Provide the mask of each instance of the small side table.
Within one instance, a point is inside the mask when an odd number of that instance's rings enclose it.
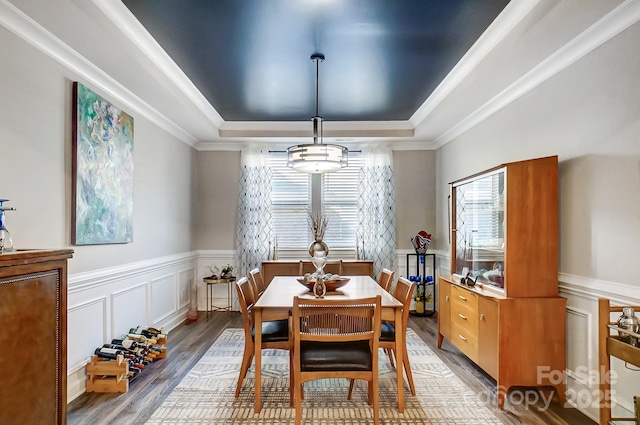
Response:
[[[224,279],[218,279],[204,278],[203,281],[207,286],[206,296],[207,308],[207,321],[209,317],[209,314],[215,311],[226,311],[229,315],[232,311],[232,288],[236,278]],[[217,284],[227,284],[227,306],[217,306],[213,305],[213,286]]]

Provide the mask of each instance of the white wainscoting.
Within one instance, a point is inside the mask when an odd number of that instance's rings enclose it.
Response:
[[[197,278],[198,252],[189,252],[110,268],[69,275],[68,326],[68,401],[71,401],[86,391],[86,377],[85,366],[95,349],[128,332],[130,328],[138,325],[160,327],[169,332],[185,320],[188,311],[190,282]]]
[[[207,293],[203,278],[211,275],[210,266],[217,265],[220,269],[228,264],[235,265],[235,250],[206,250],[150,260],[97,271],[69,276],[68,379],[68,400],[73,400],[85,391],[85,365],[94,349],[125,332],[134,325],[143,324],[171,330],[185,320],[189,303],[189,286],[192,279],[196,279],[198,308],[202,315],[206,308]],[[616,305],[640,305],[640,287],[559,273],[560,295],[567,298],[567,385],[569,402],[597,422],[598,362],[597,298],[608,298]],[[612,359],[612,368],[617,375],[614,385],[615,416],[632,416],[632,395],[640,395],[639,373],[626,369],[623,363]],[[407,276],[415,273],[412,266],[406,271],[406,254],[413,250],[397,250],[396,276]],[[436,254],[436,275],[449,274],[449,252],[431,251]],[[212,304],[223,306],[228,302],[227,286],[214,285]],[[234,288],[232,295],[234,310],[239,309]],[[427,274],[432,274],[430,264],[427,264]],[[526,321],[536,318],[521,318]]]
[[[597,403],[599,397],[598,332],[598,313],[597,302],[599,298],[609,298],[614,305],[640,305],[640,287],[559,273],[560,295],[567,298],[567,380],[568,402],[597,422],[599,413]],[[640,373],[627,369],[622,361],[612,358],[611,365],[615,375],[612,379],[612,396],[614,403],[613,415],[617,417],[633,417],[633,395],[640,395]],[[611,321],[617,320],[617,315],[611,315]]]
[[[596,422],[599,420],[598,402],[599,398],[598,329],[598,310],[597,303],[599,298],[609,298],[614,305],[640,305],[640,286],[636,286],[560,273],[558,277],[559,285],[559,295],[567,299],[566,323],[567,327],[567,367],[566,374],[568,403]],[[613,415],[617,417],[633,417],[633,395],[640,395],[640,372],[630,371],[620,360],[612,359],[612,369],[615,373],[612,386],[614,406]],[[450,253],[437,252],[437,264],[438,274],[449,274]],[[535,318],[520,318],[520,320],[535,320]],[[616,320],[615,314],[610,319]],[[404,267],[399,261],[400,269]]]

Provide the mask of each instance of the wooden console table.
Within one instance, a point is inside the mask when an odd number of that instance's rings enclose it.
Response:
[[[262,273],[264,281],[267,285],[271,282],[274,276],[299,276],[299,261],[277,260],[275,261],[262,261]],[[373,277],[373,261],[369,260],[343,260],[342,265],[343,270],[342,274],[345,276],[368,276]]]

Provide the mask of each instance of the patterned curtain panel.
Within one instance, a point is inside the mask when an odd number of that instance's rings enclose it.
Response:
[[[272,223],[270,210],[271,202],[271,172],[269,168],[264,162],[261,152],[248,152],[242,151],[242,166],[241,172],[237,234],[236,262],[237,278],[247,276],[250,270],[261,267],[261,262],[268,259],[271,246]]]
[[[383,268],[388,268],[396,271],[396,230],[395,207],[395,190],[390,151],[382,153],[369,153],[367,159],[360,172],[359,177],[358,220],[357,237],[365,259],[373,260],[375,277],[379,275]]]

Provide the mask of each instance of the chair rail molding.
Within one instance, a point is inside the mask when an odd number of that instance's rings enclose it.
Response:
[[[640,303],[640,286],[614,282],[563,273],[559,273],[558,279],[560,284],[560,292],[562,292],[595,301],[599,298],[607,298],[611,300],[613,304],[626,305],[634,305]]]
[[[121,265],[79,273],[70,274],[68,280],[69,294],[91,289],[97,286],[103,285],[107,285],[113,282],[158,270],[164,269],[170,266],[186,263],[197,260],[197,251],[175,254]]]

